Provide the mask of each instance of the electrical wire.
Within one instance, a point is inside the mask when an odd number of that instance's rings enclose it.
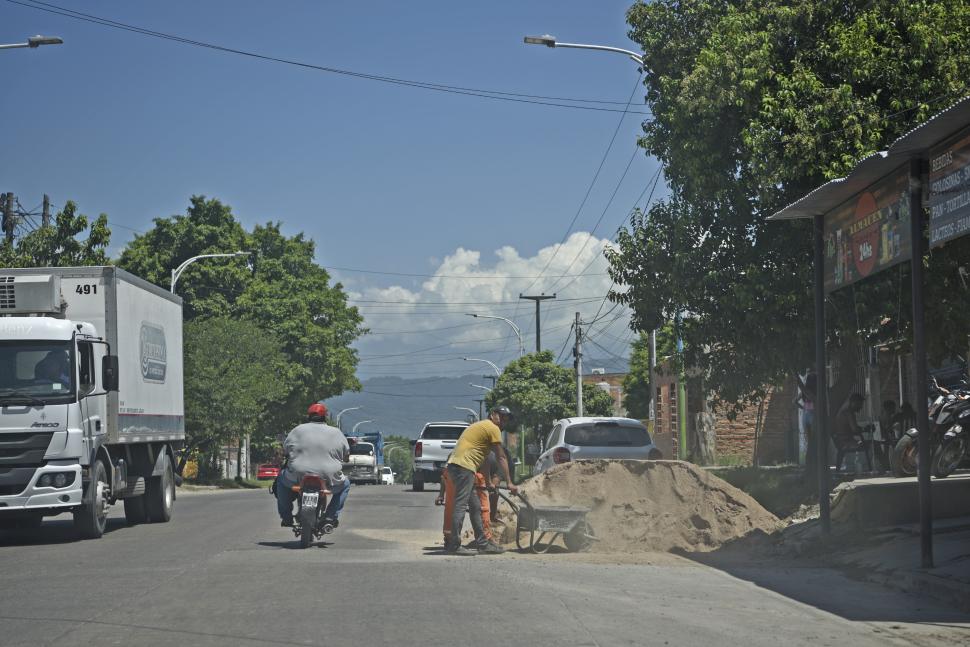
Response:
[[[510,102],[593,111],[652,115],[648,112],[629,110],[629,100],[622,109],[590,105],[575,105],[587,103],[617,104],[621,102],[585,99],[571,99],[529,94],[487,90],[364,73],[288,59],[196,40],[109,19],[36,0],[5,0],[12,4],[110,28],[226,53],[328,73],[373,81],[434,91]]]

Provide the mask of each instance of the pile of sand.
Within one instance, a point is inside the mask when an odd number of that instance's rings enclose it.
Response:
[[[519,486],[534,505],[563,505],[587,507],[592,511],[586,517],[599,541],[590,548],[592,552],[710,551],[752,533],[772,533],[784,525],[749,495],[692,464],[678,461],[637,461],[597,460],[572,462],[557,466]],[[507,541],[514,538],[509,527],[502,538]]]

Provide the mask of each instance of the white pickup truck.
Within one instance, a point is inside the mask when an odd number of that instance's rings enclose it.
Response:
[[[440,483],[441,475],[449,455],[454,449],[461,434],[468,426],[468,422],[457,421],[453,422],[430,422],[425,425],[419,437],[414,443],[413,454],[414,458],[413,489],[417,491],[423,491],[425,482]]]

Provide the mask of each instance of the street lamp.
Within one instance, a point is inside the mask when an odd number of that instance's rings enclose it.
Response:
[[[472,361],[486,363],[492,367],[496,374],[496,376],[501,376],[501,372],[499,368],[492,362],[488,360],[475,358],[463,357],[462,359],[465,361]]]
[[[536,44],[554,48],[558,47],[597,50],[624,54],[637,63],[641,70],[646,67],[643,56],[633,51],[615,47],[583,44],[557,42],[555,37],[547,34],[542,36],[526,36],[523,41],[527,44]],[[656,348],[656,328],[650,331],[650,372],[649,417],[652,422],[655,418],[655,400]],[[680,446],[686,450],[685,436],[686,432],[686,415],[682,412],[678,415],[680,422],[680,435],[681,441]],[[678,390],[678,403],[686,403],[686,395],[683,391],[683,380],[680,380]],[[682,342],[678,351],[682,351]],[[651,426],[650,431],[654,431]]]
[[[473,383],[469,383],[469,387],[470,386],[477,388],[482,389],[489,392],[493,390],[491,387],[489,387],[482,385],[478,385]]]
[[[176,268],[172,270],[171,277],[171,283],[170,292],[174,293],[178,279],[188,266],[197,260],[209,258],[227,257],[248,256],[249,252],[238,251],[230,253],[226,253],[204,254],[195,256],[186,260]]]
[[[32,37],[28,38],[27,42],[10,44],[0,44],[0,49],[27,48],[36,48],[42,45],[55,45],[62,44],[63,40],[59,37],[48,37],[37,35]]]
[[[475,318],[492,319],[501,320],[507,323],[512,328],[516,335],[518,340],[520,358],[524,353],[524,348],[520,329],[514,322],[507,318],[499,316],[470,313],[466,313],[467,315]]]
[[[533,44],[544,45],[551,48],[569,48],[586,49],[613,52],[624,54],[636,62],[639,66],[644,67],[644,60],[642,56],[633,51],[615,47],[583,44],[558,42],[554,36],[547,35],[541,36],[526,36],[523,41],[527,44]]]
[[[351,436],[355,435],[358,428],[359,427],[364,424],[367,423],[373,422],[373,420],[364,420],[355,424],[352,429]]]
[[[362,406],[352,407],[346,408],[338,412],[335,419],[335,426],[339,429],[341,429],[341,416],[345,413],[349,411],[362,409]]]
[[[479,420],[479,416],[477,412],[470,408],[466,407],[454,406],[453,408],[457,410],[467,411],[474,417],[476,421]]]

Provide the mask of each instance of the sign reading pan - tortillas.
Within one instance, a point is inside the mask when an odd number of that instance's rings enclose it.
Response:
[[[935,247],[961,236],[970,233],[970,134],[966,134],[930,150],[929,189],[928,207],[930,214],[929,228],[930,246]]]
[[[827,214],[824,219],[825,291],[829,292],[844,287],[894,265],[909,260],[911,256],[910,215],[908,184],[908,174],[905,168],[900,168]]]

